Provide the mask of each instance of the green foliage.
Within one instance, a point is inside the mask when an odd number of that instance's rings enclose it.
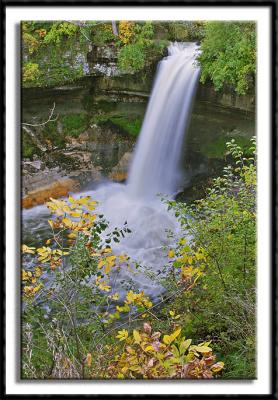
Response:
[[[68,37],[75,35],[78,30],[78,26],[72,23],[68,22],[64,22],[60,23],[61,22],[54,22],[49,31],[46,34],[44,38],[44,43],[47,44],[51,43],[58,44],[60,43],[63,38]]]
[[[139,71],[144,67],[146,59],[146,55],[145,55],[143,47],[141,44],[135,43],[136,44],[131,44],[127,45],[120,50],[118,62],[121,69],[127,72]]]
[[[191,237],[195,246],[202,246],[206,254],[206,265],[202,279],[202,283],[176,301],[174,306],[178,314],[182,314],[185,303],[188,310],[187,314],[183,316],[186,336],[193,337],[199,335],[219,341],[219,351],[223,355],[228,356],[226,367],[228,372],[226,377],[233,378],[250,378],[255,378],[255,321],[256,297],[255,293],[256,275],[256,171],[255,146],[254,139],[250,151],[253,154],[246,159],[241,148],[233,140],[227,144],[230,153],[234,160],[234,164],[225,167],[223,176],[215,179],[212,187],[208,191],[206,198],[196,201],[190,205],[170,202],[170,208],[173,208],[177,217],[180,221],[185,235]],[[249,368],[243,369],[247,364]]]
[[[203,38],[204,34],[204,27],[205,23],[202,21],[174,21],[169,23],[168,31],[169,39],[169,40],[174,41],[193,41],[200,40]]]
[[[118,57],[118,64],[121,70],[132,73],[142,70],[146,65],[150,65],[154,61],[158,59],[162,55],[163,51],[167,45],[167,41],[156,41],[154,38],[154,27],[152,22],[148,21],[143,23],[137,23],[132,26],[133,31],[133,35],[130,34],[130,30],[128,30],[128,40],[125,40],[126,36],[122,39],[124,46],[120,49]]]
[[[139,135],[142,123],[142,120],[138,118],[133,120],[124,118],[119,116],[120,117],[114,116],[116,117],[110,117],[110,121],[114,124],[119,127],[124,131],[130,135],[136,137]]]
[[[61,119],[61,123],[62,123],[65,134],[74,137],[78,137],[80,133],[84,132],[88,126],[89,122],[88,117],[88,115],[84,113],[74,113],[72,114],[64,115]]]
[[[72,113],[58,116],[58,119],[54,121],[50,121],[42,127],[40,127],[40,135],[44,141],[48,142],[53,146],[59,148],[64,148],[66,143],[66,137],[77,137],[88,128],[89,124],[89,118],[88,114],[84,113]],[[23,135],[22,145],[23,147],[23,156],[29,157],[35,152],[38,154],[29,138],[25,135]]]
[[[38,82],[39,79],[41,74],[39,69],[39,65],[35,63],[29,62],[25,63],[24,62],[22,69],[22,79],[23,83],[28,83],[32,82],[33,83]]]
[[[29,135],[23,130],[22,131],[21,135],[22,139],[22,157],[25,158],[32,158],[34,154],[40,154],[40,151],[31,139]]]
[[[64,133],[59,133],[58,130],[58,120],[56,121],[51,121],[46,124],[43,128],[42,131],[42,135],[44,139],[44,140],[48,141],[54,146],[60,148],[64,148],[65,144],[65,137]]]
[[[156,39],[155,34],[155,24],[150,21],[144,22],[118,21],[117,26],[119,36],[113,34],[111,22],[99,21],[80,21],[77,23],[61,21],[49,22],[41,22],[27,21],[22,24],[23,59],[27,62],[38,65],[42,73],[35,79],[30,79],[30,74],[25,73],[26,77],[23,81],[24,87],[41,86],[53,86],[66,83],[70,83],[85,75],[84,68],[84,60],[77,60],[79,55],[86,56],[89,44],[100,47],[108,45],[118,48],[118,65],[125,72],[133,73],[141,70],[151,65],[161,57],[165,48],[168,44],[167,40]]]
[[[256,27],[255,23],[245,22],[207,22],[205,26],[205,33],[204,38],[201,43],[201,53],[198,59],[201,66],[201,82],[205,82],[208,78],[212,81],[217,91],[227,86],[232,88],[240,95],[245,94],[254,84],[256,68]]]
[[[108,43],[110,43],[116,40],[117,40],[116,36],[113,34],[111,22],[104,22],[96,25],[92,27],[92,41],[94,45],[99,46],[103,46]]]
[[[22,23],[22,38],[23,74],[23,87],[49,86],[53,86],[65,83],[69,83],[83,76],[83,71],[82,62],[77,61],[78,54],[80,54],[81,50],[85,45],[80,39],[85,28],[73,23],[65,22],[37,22],[27,21]],[[29,69],[28,64],[38,65],[38,71],[31,71],[36,73],[36,79],[32,79]],[[65,49],[69,50],[67,53]]]
[[[243,151],[246,156],[251,156],[253,151],[250,151],[250,140],[246,136],[237,134],[237,132],[232,132],[230,133],[223,133],[214,140],[209,142],[210,143],[205,143],[201,144],[200,150],[206,157],[213,158],[223,158],[227,152],[227,137],[232,136],[236,137],[237,144],[241,147]]]
[[[113,108],[109,108],[109,104],[107,107],[108,111],[111,111],[104,114],[100,114],[93,117],[91,121],[93,123],[101,124],[110,123],[115,126],[119,128],[123,133],[130,135],[134,137],[137,137],[140,132],[141,127],[142,123],[142,118],[130,118],[132,117],[127,118],[126,116],[114,114],[113,112]]]
[[[185,23],[174,22],[169,24],[169,31],[171,40],[176,41],[187,41],[188,39],[188,31],[186,26]]]

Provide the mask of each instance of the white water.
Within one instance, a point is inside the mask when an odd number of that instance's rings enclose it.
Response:
[[[181,154],[183,138],[190,112],[191,104],[199,72],[194,63],[197,48],[195,44],[172,44],[169,48],[169,56],[160,62],[155,82],[130,170],[127,184],[120,184],[111,182],[100,185],[96,190],[80,194],[90,196],[99,202],[98,213],[103,214],[110,224],[108,232],[115,227],[122,228],[126,220],[132,232],[119,242],[111,244],[115,253],[125,252],[134,260],[146,267],[150,267],[152,272],[156,274],[167,262],[167,251],[164,246],[171,246],[171,239],[167,236],[166,229],[176,233],[179,229],[178,223],[172,214],[166,211],[166,207],[156,195],[160,193],[172,196],[177,189],[179,173],[178,167]],[[121,271],[118,277],[118,282],[131,278],[137,289],[144,289],[148,294],[157,295],[162,291],[162,287],[151,278],[141,273],[132,274],[128,271]],[[36,236],[36,228],[41,229],[37,233],[41,234],[43,220],[47,221],[46,209],[43,205],[30,210],[23,210],[23,226],[26,230],[30,229],[32,235]],[[116,284],[118,292],[122,284]]]
[[[190,114],[190,110],[199,73],[199,69],[194,64],[197,48],[194,43],[174,43],[169,46],[168,50],[169,56],[163,59],[159,64],[155,82],[135,151],[134,159],[129,172],[128,183],[128,191],[133,197],[152,198],[158,193],[171,195],[176,191],[180,178],[179,164],[185,129]]]

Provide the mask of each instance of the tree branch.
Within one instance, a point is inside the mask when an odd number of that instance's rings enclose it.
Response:
[[[54,118],[52,118],[55,108],[55,103],[54,101],[52,109],[50,109],[50,113],[48,118],[47,121],[44,122],[39,124],[33,124],[22,122],[22,125],[35,127],[42,126],[46,125],[48,122],[56,121],[58,118],[59,114]]]

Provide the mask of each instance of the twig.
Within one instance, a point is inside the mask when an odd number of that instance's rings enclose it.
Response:
[[[52,109],[50,109],[50,113],[48,118],[47,121],[44,122],[39,124],[33,124],[22,122],[22,125],[35,127],[42,126],[46,125],[48,122],[52,122],[57,120],[59,115],[59,114],[54,118],[52,118],[55,108],[55,103],[54,101]]]

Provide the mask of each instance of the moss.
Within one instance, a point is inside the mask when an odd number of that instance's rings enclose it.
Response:
[[[141,127],[142,123],[142,120],[138,118],[131,120],[127,119],[123,117],[118,117],[114,116],[116,117],[111,117],[110,120],[111,122],[120,128],[125,132],[132,136],[137,137],[140,132]]]
[[[245,154],[247,155],[251,152],[249,151],[250,143],[250,139],[246,137],[242,136],[234,135],[230,134],[228,138],[225,134],[223,134],[213,141],[212,142],[203,144],[200,149],[201,153],[208,157],[209,158],[223,158],[227,150],[226,143],[228,141],[234,138],[239,146],[241,146]]]
[[[105,124],[107,123],[117,127],[118,128],[124,133],[134,137],[136,137],[139,135],[142,123],[142,118],[128,118],[121,115],[101,114],[93,117],[94,118],[90,121],[93,123],[101,124]]]
[[[22,157],[25,158],[31,158],[31,160],[34,154],[40,155],[40,151],[29,136],[25,131],[22,131],[21,137],[22,139]]]
[[[60,133],[58,130],[58,120],[56,121],[52,121],[45,125],[43,129],[42,134],[44,139],[50,141],[52,145],[59,148],[63,148],[65,145],[65,137],[64,133]]]
[[[63,126],[63,130],[67,136],[77,137],[88,128],[89,124],[89,119],[87,114],[83,113],[74,113],[72,114],[65,115],[61,118],[61,122]]]

